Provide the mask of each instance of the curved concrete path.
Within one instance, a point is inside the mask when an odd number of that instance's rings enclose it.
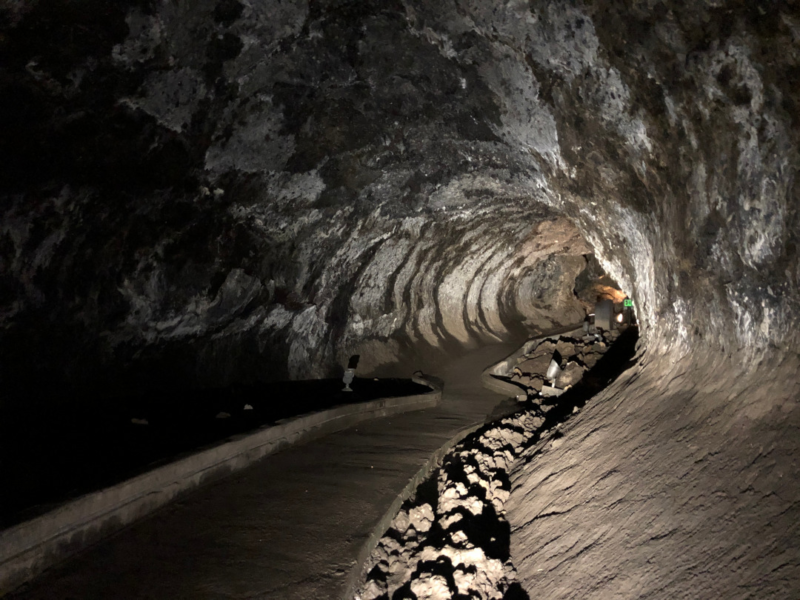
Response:
[[[271,456],[251,468],[195,492],[54,569],[10,597],[17,599],[63,599],[100,600],[155,599],[214,599],[337,600],[344,595],[351,574],[371,535],[402,491],[433,454],[463,429],[484,422],[504,397],[481,387],[482,370],[513,352],[519,344],[498,344],[481,348],[451,362],[437,374],[445,383],[442,401],[436,408],[371,421]]]

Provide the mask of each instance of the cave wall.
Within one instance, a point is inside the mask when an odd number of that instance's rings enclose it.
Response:
[[[518,579],[531,598],[645,598],[649,599],[796,598],[800,589],[800,500],[797,483],[800,476],[800,365],[796,354],[774,351],[745,366],[723,354],[699,350],[680,358],[643,358],[610,386],[598,394],[577,414],[523,453],[510,474],[510,498],[505,507],[511,530],[511,554]]]
[[[609,274],[635,299],[648,348],[685,355],[699,346],[730,354],[797,348],[797,96],[800,19],[796,3],[706,2],[685,6],[669,2],[373,2],[133,1],[121,3],[27,0],[4,5],[0,46],[8,59],[2,67],[2,229],[0,239],[4,375],[132,384],[154,375],[210,384],[263,376],[308,377],[329,373],[351,352],[365,353],[378,368],[424,347],[448,348],[494,338],[521,324],[536,328],[573,319],[580,309],[567,292],[580,264],[570,258],[593,251]],[[555,302],[530,303],[534,287]]]
[[[648,336],[666,347],[676,344],[684,353],[697,343],[707,343],[717,349],[796,347],[797,258],[796,117],[798,27],[796,3],[769,5],[720,2],[685,5],[666,2],[530,3],[507,3],[504,8],[479,2],[437,4],[437,10],[417,9],[415,22],[440,32],[439,42],[446,46],[462,36],[478,34],[495,53],[490,64],[496,78],[503,79],[504,124],[514,130],[522,148],[534,151],[547,172],[551,203],[579,224],[610,273],[635,295]],[[529,127],[514,126],[513,116]]]
[[[642,335],[636,366],[565,426],[562,438],[533,449],[512,476],[512,556],[525,589],[548,596],[637,597],[796,597],[800,571],[792,544],[797,535],[798,394],[798,114],[800,87],[800,3],[709,0],[691,3],[649,0],[546,1],[156,0],[16,0],[0,6],[0,359],[4,390],[69,385],[122,393],[152,385],[220,385],[241,380],[316,377],[334,373],[351,353],[361,353],[365,371],[423,367],[437,356],[520,332],[577,321],[585,307],[572,291],[591,254],[635,301]]]
[[[462,74],[438,49],[409,29],[401,6],[277,4],[202,3],[133,4],[114,8],[68,2],[21,3],[6,13],[5,47],[16,59],[4,72],[3,114],[11,134],[1,148],[8,165],[3,182],[3,325],[5,376],[23,388],[43,380],[82,382],[123,391],[153,382],[216,386],[243,379],[319,377],[334,372],[351,353],[363,354],[362,370],[434,357],[437,352],[505,336],[509,329],[544,328],[581,320],[584,310],[571,291],[590,249],[572,224],[542,202],[541,176],[513,157],[484,119],[498,120],[498,107],[474,69]]]

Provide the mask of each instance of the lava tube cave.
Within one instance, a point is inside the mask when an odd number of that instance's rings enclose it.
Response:
[[[632,0],[118,0],[7,0],[0,7],[0,385],[0,594],[13,598],[343,598],[365,600],[564,598],[800,598],[800,221],[800,2]],[[257,432],[286,430],[302,422],[303,434],[241,446]],[[340,378],[355,363],[355,395],[342,394]],[[617,325],[591,324],[601,301]],[[334,404],[323,403],[321,381],[331,381]],[[138,443],[136,462],[113,449]],[[343,424],[324,430],[322,413]]]

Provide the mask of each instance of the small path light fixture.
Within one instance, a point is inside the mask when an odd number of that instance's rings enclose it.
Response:
[[[360,355],[352,355],[349,360],[347,369],[345,370],[344,375],[342,380],[345,385],[342,391],[347,392],[353,392],[352,388],[350,388],[350,384],[354,381],[355,373],[358,363],[360,359]]]
[[[346,392],[350,392],[354,391],[350,388],[350,384],[354,381],[355,369],[346,369],[342,380],[345,385],[342,391]]]

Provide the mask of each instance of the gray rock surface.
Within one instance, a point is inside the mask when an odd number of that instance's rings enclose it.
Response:
[[[574,321],[583,310],[570,288],[589,251],[636,301],[647,341],[682,354],[703,343],[720,350],[797,346],[796,143],[795,107],[798,16],[792,5],[755,10],[731,2],[678,8],[661,2],[632,7],[623,2],[425,3],[194,2],[191,6],[128,1],[104,9],[95,3],[31,2],[4,6],[2,46],[12,59],[3,68],[3,112],[9,127],[2,143],[2,326],[7,372],[60,373],[75,383],[102,377],[132,385],[145,373],[209,384],[272,375],[302,377],[328,373],[352,352],[367,356],[366,369],[386,367],[415,351],[443,350],[501,336],[515,323],[541,328]]]
[[[586,370],[586,368],[575,362],[570,361],[564,368],[561,375],[557,379],[556,384],[558,387],[565,388],[573,385],[581,379]]]

